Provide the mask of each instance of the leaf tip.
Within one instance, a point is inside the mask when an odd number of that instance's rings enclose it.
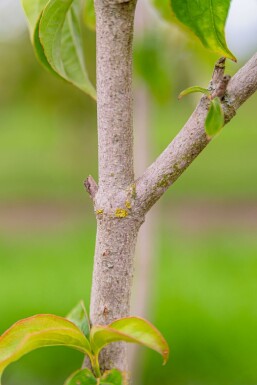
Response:
[[[226,51],[224,56],[228,59],[232,60],[233,62],[237,63],[237,59],[234,55],[230,50],[228,50]]]
[[[167,345],[167,350],[166,348],[163,352],[163,365],[164,367],[167,363],[169,359],[169,355],[170,351],[169,352],[169,348]]]
[[[233,61],[235,63],[237,63],[238,60],[237,59],[234,55],[230,54],[232,55],[226,57],[229,57],[227,58]]]

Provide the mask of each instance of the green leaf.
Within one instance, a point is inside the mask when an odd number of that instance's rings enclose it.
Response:
[[[80,27],[80,0],[49,0],[43,11],[40,21],[39,30],[39,35],[40,41],[44,49],[45,55],[50,65],[59,75],[79,88],[94,98],[96,97],[95,90],[88,77],[84,61],[83,46]]]
[[[184,90],[179,94],[178,99],[181,99],[182,97],[192,93],[199,92],[204,94],[208,96],[210,96],[210,91],[208,89],[197,86],[193,86],[191,87],[190,87]]]
[[[204,46],[209,49],[233,60],[236,61],[235,56],[230,51],[227,46],[225,36],[225,25],[229,10],[231,0],[196,0],[198,1],[187,0],[183,1],[179,0],[151,0],[159,13],[166,21],[177,24],[184,30],[188,32],[193,32],[201,41]]]
[[[41,63],[52,72],[68,81],[95,99],[96,95],[95,89],[89,79],[87,72],[84,58],[82,36],[80,26],[81,3],[80,0],[22,0],[22,4],[29,23],[29,27],[33,44],[38,58]]]
[[[127,318],[123,318],[114,322],[107,326],[93,326],[91,330],[90,339],[92,348],[95,354],[97,355],[103,347],[112,342],[123,341],[131,343],[136,343],[150,348],[156,351],[162,355],[164,360],[164,364],[167,362],[169,354],[169,348],[167,342],[158,330],[149,322],[143,319],[135,317],[131,317]]]
[[[31,38],[32,43],[37,57],[40,63],[51,72],[57,75],[48,62],[44,52],[43,48],[39,39],[39,24],[42,13],[44,8],[49,0],[21,0],[22,5],[27,19]]]
[[[172,9],[178,20],[194,32],[194,33],[201,41],[205,47],[224,56],[236,61],[235,56],[230,51],[227,46],[225,36],[225,25],[229,10],[231,0],[201,0],[195,1],[187,0],[183,1],[179,0],[170,0],[171,2]]]
[[[87,355],[92,356],[91,349],[89,342],[77,326],[64,318],[53,315],[37,315],[20,321],[15,324],[0,337],[0,379],[4,370],[8,365],[17,360],[26,354],[36,349],[49,346],[66,346],[78,350]]]
[[[87,338],[89,338],[90,332],[90,323],[88,315],[83,301],[81,301],[67,316],[66,318],[70,321],[74,323],[83,333]]]
[[[100,385],[124,385],[126,384],[126,380],[124,378],[123,374],[119,371],[115,369],[105,373],[101,379]]]
[[[205,123],[205,129],[207,134],[210,138],[214,136],[221,130],[224,125],[224,115],[220,99],[217,97],[210,101],[212,102],[211,103],[210,108],[207,115]]]
[[[33,36],[36,28],[36,26],[43,10],[48,1],[49,0],[21,0],[22,5],[27,19],[28,21],[29,29],[32,36]]]
[[[121,372],[115,369],[107,372],[102,376],[100,380],[96,378],[95,377],[92,372],[88,369],[83,369],[77,371],[70,376],[66,381],[64,385],[119,385],[126,385],[126,382]]]
[[[83,370],[79,370],[72,374],[66,381],[64,385],[99,385],[99,383],[93,374],[89,369],[81,369]]]
[[[94,5],[94,0],[85,0],[84,9],[84,22],[87,27],[92,30],[95,31],[96,27],[96,19]]]

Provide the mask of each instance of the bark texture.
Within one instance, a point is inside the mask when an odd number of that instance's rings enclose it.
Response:
[[[141,223],[131,218],[120,219],[112,218],[108,216],[98,219],[97,242],[95,254],[95,259],[91,303],[91,322],[98,324],[107,324],[119,318],[128,316],[130,311],[130,302],[134,265],[133,259],[139,227]],[[104,370],[114,367],[127,371],[127,356],[124,344],[113,344],[103,352],[101,359],[101,368]]]
[[[196,109],[182,130],[168,147],[137,181],[134,181],[133,154],[132,105],[132,45],[134,16],[136,0],[95,0],[97,39],[97,90],[98,112],[99,168],[99,187],[90,176],[84,184],[93,199],[97,222],[97,231],[90,313],[92,324],[107,324],[130,313],[130,302],[134,265],[134,253],[138,232],[146,213],[168,188],[177,179],[209,142],[204,129],[204,124],[209,102],[207,98],[202,98]],[[227,123],[234,115],[236,110],[257,88],[257,53],[229,82],[223,106]],[[126,350],[123,344],[113,344],[104,350],[100,358],[101,371],[115,367],[123,371],[127,369],[127,359]]]
[[[138,198],[137,205],[146,213],[154,204],[179,177],[207,145],[210,141],[206,135],[204,127],[206,116],[209,106],[209,102],[207,97],[203,97],[193,113],[183,128],[158,158],[149,166],[145,172],[136,182],[137,198]],[[235,75],[229,82],[227,88],[225,97],[222,103],[225,116],[225,122],[228,123],[236,113],[236,111],[257,89],[257,52]],[[218,79],[216,79],[217,72],[214,72],[213,79],[218,83],[221,75],[223,77],[224,68],[223,72],[218,74]]]
[[[97,90],[99,157],[99,188],[103,194],[105,192],[110,195],[110,191],[124,188],[134,179],[133,160],[133,142],[132,89],[132,45],[135,4],[135,0],[123,3],[111,2],[107,0],[96,0],[95,5],[97,29]]]
[[[138,231],[143,220],[143,216],[132,213],[133,199],[133,187],[127,187],[133,184],[134,177],[133,156],[133,127],[132,68],[132,44],[134,20],[136,1],[104,0],[95,0],[97,31],[97,87],[98,121],[99,165],[99,188],[93,197],[97,219],[97,231],[90,313],[92,324],[108,324],[117,319],[130,315],[130,300],[134,267],[133,258]],[[127,358],[125,344],[113,344],[105,349],[100,358],[100,364],[102,371],[115,367],[123,371],[127,369]]]

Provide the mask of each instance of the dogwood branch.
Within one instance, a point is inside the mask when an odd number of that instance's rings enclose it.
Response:
[[[180,132],[157,159],[149,166],[141,177],[136,181],[137,203],[138,209],[147,212],[164,193],[179,177],[208,144],[210,141],[205,132],[204,125],[209,104],[208,98],[204,96],[187,122]],[[237,109],[257,90],[257,52],[233,77],[228,84],[225,99],[222,103],[225,117],[225,123],[229,122],[235,114]]]

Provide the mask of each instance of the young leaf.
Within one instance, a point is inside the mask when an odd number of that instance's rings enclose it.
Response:
[[[184,90],[179,94],[178,99],[181,99],[182,97],[192,93],[199,92],[204,94],[208,96],[210,96],[210,91],[207,89],[197,86],[193,86],[191,87],[190,87]]]
[[[96,355],[98,354],[103,347],[112,342],[123,341],[131,343],[136,343],[150,348],[156,351],[162,355],[164,360],[164,364],[167,362],[169,354],[169,348],[167,342],[158,330],[149,322],[143,319],[135,317],[130,317],[126,318],[123,318],[116,321],[107,326],[93,326],[90,334],[90,338],[92,349]]]
[[[85,306],[83,301],[81,301],[67,316],[66,318],[70,321],[74,323],[83,333],[87,338],[89,338],[90,332],[90,323],[89,318],[87,314]]]
[[[225,36],[225,25],[229,10],[231,0],[205,0],[191,1],[171,0],[172,9],[178,20],[192,30],[196,36],[200,39],[204,46],[211,50],[229,58],[236,61],[235,56],[230,51],[227,46]]]
[[[83,51],[83,46],[80,28],[80,0],[49,0],[43,11],[40,21],[39,28],[39,38],[44,50],[47,60],[51,66],[59,75],[79,88],[94,98],[96,97],[95,90],[89,79],[84,62]]]
[[[99,383],[98,381],[93,374],[89,369],[81,369],[83,370],[79,370],[72,374],[66,381],[64,385],[98,385]]]
[[[100,385],[126,385],[126,382],[122,373],[119,371],[115,369],[110,371],[109,371],[104,374],[101,379]]]
[[[64,385],[118,385],[125,385],[122,373],[119,371],[115,369],[107,372],[99,379],[95,378],[93,374],[90,370],[86,369],[81,369],[83,370],[79,370],[70,376],[66,381]]]
[[[37,315],[17,322],[0,337],[0,379],[4,370],[8,365],[17,360],[26,354],[38,348],[50,346],[66,346],[80,351],[85,354],[92,356],[91,349],[89,342],[77,326],[64,318],[53,315]]]
[[[214,136],[221,130],[224,125],[224,115],[220,99],[217,97],[210,101],[212,102],[211,103],[210,108],[207,115],[205,123],[205,129],[207,134],[210,138]]]

